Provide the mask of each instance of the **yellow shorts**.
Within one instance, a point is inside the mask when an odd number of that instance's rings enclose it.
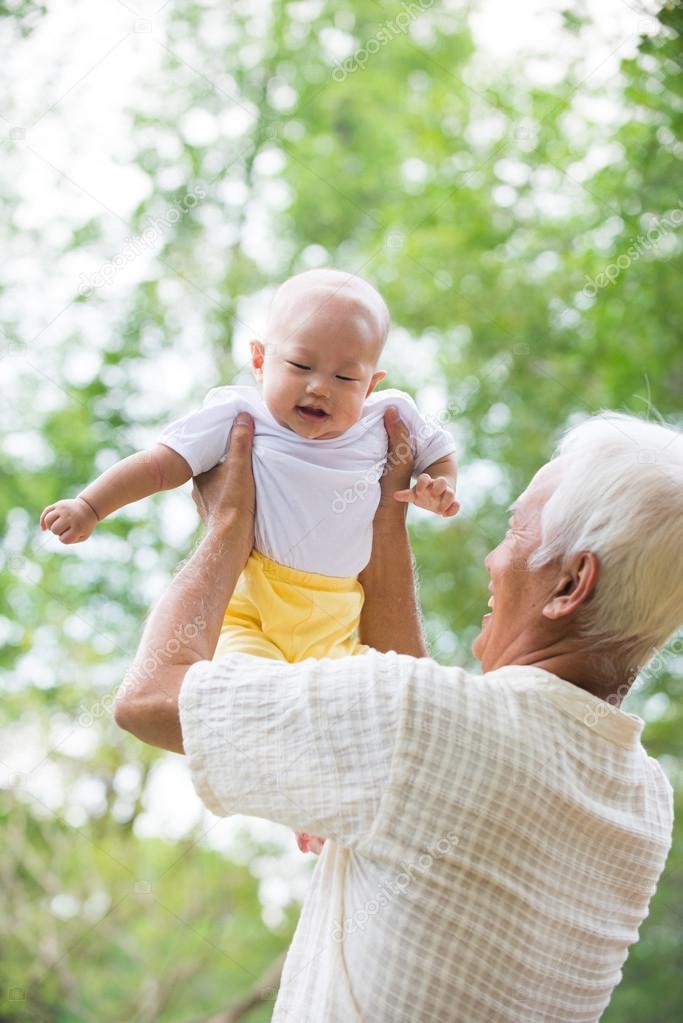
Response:
[[[268,658],[294,662],[309,658],[332,658],[365,653],[369,648],[358,641],[357,629],[364,598],[362,587],[356,577],[343,578],[303,572],[280,564],[253,550],[250,556],[227,609],[214,660],[233,652],[241,652]]]

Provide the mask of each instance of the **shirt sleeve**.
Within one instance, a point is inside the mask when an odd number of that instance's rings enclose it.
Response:
[[[456,450],[455,440],[449,431],[442,426],[435,417],[426,416],[420,410],[410,395],[401,391],[396,391],[397,398],[392,402],[397,405],[401,417],[409,428],[415,454],[413,473],[416,476],[423,472],[427,467],[447,455],[454,454]]]
[[[196,791],[207,807],[218,816],[241,814],[262,817],[297,830],[322,835],[350,848],[369,835],[389,780],[391,762],[397,738],[402,697],[401,662],[412,660],[393,653],[369,652],[363,655],[288,664],[244,654],[232,654],[215,662],[201,661],[189,668],[181,688],[179,706],[184,747]]]
[[[191,468],[193,476],[209,470],[219,463],[226,453],[231,426],[238,410],[235,402],[228,399],[218,400],[218,388],[208,394],[202,406],[166,426],[158,438],[159,442],[169,447],[185,458]]]

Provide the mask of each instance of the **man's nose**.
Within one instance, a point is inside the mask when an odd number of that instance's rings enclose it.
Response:
[[[484,559],[484,565],[490,577],[491,577],[497,566],[497,561],[500,560],[497,553],[500,551],[503,541],[497,546],[491,549]]]

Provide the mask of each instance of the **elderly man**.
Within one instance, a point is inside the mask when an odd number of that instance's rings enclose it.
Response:
[[[429,660],[419,624],[403,505],[392,499],[411,469],[399,455],[405,439],[393,410],[386,417],[392,469],[384,478],[371,562],[362,578],[366,596],[361,639],[375,649],[360,657],[286,664],[236,654],[212,664],[225,607],[251,547],[254,497],[250,467],[251,425],[236,422],[226,463],[195,481],[206,534],[147,622],[135,667],[117,700],[116,721],[146,742],[186,754],[197,792],[214,813],[255,815],[327,837],[287,960],[273,1018],[281,1023],[428,1023],[587,1023],[598,1020],[618,982],[666,860],[672,832],[672,791],[661,769],[641,746],[642,720],[618,707],[638,671],[683,619],[683,439],[667,427],[609,413],[575,427],[514,505],[508,533],[486,560],[492,600],[474,648],[484,673],[476,675]]]

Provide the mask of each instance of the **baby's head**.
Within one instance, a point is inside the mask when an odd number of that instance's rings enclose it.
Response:
[[[263,385],[263,398],[270,412],[280,424],[309,439],[330,439],[344,433],[359,419],[364,400],[386,374],[376,368],[389,329],[389,314],[383,299],[376,289],[362,278],[339,270],[321,269],[301,273],[285,281],[276,292],[271,308],[264,343],[251,341],[252,363],[256,377]]]

